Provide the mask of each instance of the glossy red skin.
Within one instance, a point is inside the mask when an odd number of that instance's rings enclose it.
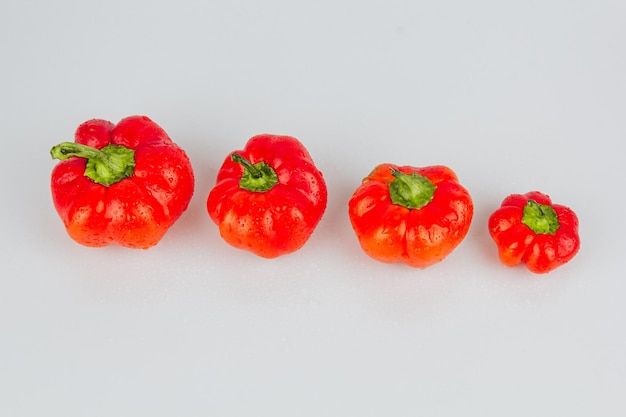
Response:
[[[71,238],[84,246],[99,247],[114,243],[127,247],[145,249],[157,244],[169,228],[187,208],[194,189],[194,176],[190,162],[184,151],[173,142],[162,128],[145,116],[132,116],[122,120],[116,125],[108,121],[96,119],[81,124],[75,132],[75,142],[99,149],[109,144],[122,145],[135,150],[135,169],[133,175],[109,186],[99,184],[84,175],[87,159],[75,157],[58,163],[53,170],[51,178],[51,188],[54,205]]]
[[[376,260],[387,263],[402,262],[412,267],[424,268],[440,262],[458,246],[467,234],[473,215],[473,203],[469,192],[459,184],[456,174],[449,168],[444,166],[414,167],[389,164],[381,164],[375,168],[357,189],[348,203],[349,215],[355,233],[364,252]],[[415,173],[426,177],[437,187],[432,200],[425,206],[419,209],[411,209],[392,203],[389,191],[389,184],[393,181],[392,168],[407,174]]]
[[[580,247],[580,241],[578,233],[579,222],[577,216],[570,208],[552,203],[550,197],[537,191],[533,191],[525,194],[512,194],[504,199],[500,208],[493,212],[489,219],[488,227],[490,234],[497,246],[501,262],[510,267],[524,262],[530,271],[538,274],[547,273],[568,262],[575,256]],[[560,227],[554,234],[537,234],[522,222],[524,207],[527,205],[529,198],[540,204],[551,206],[557,214]]]
[[[207,199],[207,209],[211,218],[219,227],[220,234],[225,241],[234,247],[248,251],[265,258],[272,258],[291,253],[301,248],[310,237],[321,219],[327,204],[327,188],[322,174],[316,167],[310,155],[304,146],[294,137],[263,134],[251,138],[242,150],[235,151],[228,155],[218,173],[216,182]],[[239,182],[244,170],[242,165],[231,160],[232,153],[237,153],[253,164],[264,162],[274,169],[280,181],[268,191],[255,192],[240,188]]]

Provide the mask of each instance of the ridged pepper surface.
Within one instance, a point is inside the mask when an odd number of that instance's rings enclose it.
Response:
[[[473,203],[469,192],[459,183],[456,175],[450,168],[443,166],[415,167],[401,166],[386,163],[376,167],[355,191],[348,204],[349,215],[352,225],[363,251],[373,258],[386,263],[401,262],[413,267],[425,268],[441,261],[453,251],[465,237],[469,229],[473,215]]]
[[[547,273],[568,262],[576,255],[580,247],[580,240],[578,232],[579,223],[578,218],[574,211],[567,207],[557,204],[553,204],[549,196],[537,191],[533,191],[525,194],[512,194],[505,198],[500,207],[491,214],[488,224],[489,232],[497,246],[500,260],[504,265],[514,266],[524,262],[531,272],[538,273]]]
[[[226,158],[217,175],[216,184],[207,197],[207,209],[211,218],[218,226],[221,237],[232,246],[248,251],[265,258],[273,258],[293,252],[301,248],[310,237],[321,219],[327,205],[327,189],[322,173],[318,170],[306,148],[295,137],[264,134],[252,137],[242,150],[232,152]]]
[[[114,243],[127,247],[145,249],[156,245],[167,231],[187,208],[194,190],[194,174],[186,153],[174,143],[162,128],[146,116],[131,116],[122,120],[116,125],[106,120],[94,119],[81,124],[76,130],[74,142],[64,142],[52,148],[51,153],[53,158],[61,160],[53,169],[51,177],[51,188],[53,203],[70,237],[84,246],[99,247]]]

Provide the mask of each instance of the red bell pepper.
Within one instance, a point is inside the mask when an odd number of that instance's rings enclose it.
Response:
[[[321,219],[327,205],[327,188],[321,172],[317,169],[309,153],[301,143],[293,137],[263,134],[253,137],[248,141],[243,150],[232,152],[226,158],[217,176],[216,184],[208,195],[207,208],[210,217],[219,227],[220,234],[225,241],[234,247],[250,251],[262,257],[273,258],[296,251],[302,247],[312,234]]]
[[[96,119],[87,121],[78,127],[75,134],[75,142],[64,142],[52,148],[51,156],[62,161],[54,167],[51,178],[51,188],[54,205],[71,238],[84,246],[99,247],[114,243],[128,247],[146,249],[158,243],[167,230],[187,208],[194,190],[194,176],[190,162],[184,151],[173,142],[163,129],[145,116],[132,116],[122,120],[116,125],[108,121]]]
[[[473,203],[469,193],[458,181],[456,174],[449,168],[444,166],[416,167],[381,164],[375,168],[356,190],[348,203],[349,215],[355,233],[364,252],[376,260],[389,263],[396,262],[403,262],[412,267],[424,268],[441,261],[459,245],[468,232],[473,215]]]
[[[580,247],[580,239],[578,233],[579,222],[577,216],[570,208],[552,203],[550,197],[537,191],[522,194],[512,194],[504,199],[500,208],[493,212],[489,219],[488,227],[490,234],[497,246],[501,262],[508,266],[514,266],[523,262],[533,273],[547,273],[568,262],[575,256]]]

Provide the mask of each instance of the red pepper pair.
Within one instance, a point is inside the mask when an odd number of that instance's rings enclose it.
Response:
[[[356,191],[349,202],[349,213],[352,225],[363,250],[373,258],[383,262],[403,262],[411,266],[423,268],[441,261],[459,245],[468,232],[473,214],[473,202],[467,190],[460,185],[453,171],[443,165],[420,168],[382,164],[375,168]],[[511,266],[524,262],[533,273],[546,273],[568,262],[579,251],[578,220],[572,209],[552,203],[549,197],[538,192],[531,192],[524,195],[511,195],[504,200],[501,207],[489,217],[489,231],[497,246],[502,263]]]
[[[194,176],[190,162],[184,151],[172,142],[164,130],[147,117],[133,116],[124,119],[116,125],[104,120],[91,120],[79,125],[75,135],[75,142],[64,142],[52,148],[51,156],[62,161],[52,171],[51,186],[54,205],[70,236],[80,244],[97,247],[115,243],[126,247],[146,249],[156,244],[187,208],[194,190]],[[308,152],[297,139],[285,136],[261,135],[251,139],[245,148],[229,155],[218,175],[218,183],[208,196],[207,209],[212,219],[218,224],[222,237],[233,246],[251,251],[263,257],[270,258],[295,251],[304,245],[320,220],[326,207],[327,191],[324,180]]]
[[[113,242],[133,248],[147,248],[155,245],[186,209],[193,193],[194,177],[190,162],[183,150],[173,143],[164,131],[147,117],[132,116],[115,125],[104,120],[90,120],[77,129],[75,143],[66,142],[52,148],[53,157],[64,160],[53,169],[52,192],[54,204],[71,237],[80,243],[89,246],[103,246]],[[327,202],[327,188],[322,174],[316,167],[308,151],[297,139],[288,136],[261,135],[251,138],[243,149],[229,154],[218,173],[217,182],[207,198],[207,211],[227,243],[266,258],[273,258],[299,250],[310,237],[323,215]],[[359,186],[348,203],[350,221],[364,252],[382,262],[403,262],[413,267],[424,268],[442,261],[460,244],[469,231],[474,211],[473,201],[452,170],[444,166],[415,167],[380,164]],[[502,263],[511,266],[524,262],[532,272],[545,273],[569,261],[579,250],[578,221],[573,211],[562,206],[552,204],[548,196],[532,191],[526,195],[509,195],[489,219],[489,231],[497,245]]]

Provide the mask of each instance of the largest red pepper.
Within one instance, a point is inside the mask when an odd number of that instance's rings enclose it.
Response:
[[[273,258],[296,251],[304,245],[321,219],[327,205],[327,188],[322,174],[316,167],[306,148],[294,137],[264,134],[250,139],[243,150],[233,152],[228,155],[218,173],[215,187],[211,191],[207,200],[207,209],[211,218],[219,227],[220,234],[225,241],[234,247],[250,251],[262,257]]]
[[[54,205],[70,236],[80,244],[95,247],[116,243],[122,246],[145,249],[157,244],[168,229],[187,208],[194,190],[194,176],[190,162],[184,151],[174,143],[162,128],[145,116],[132,116],[122,120],[116,125],[108,121],[96,119],[81,124],[75,132],[75,142],[64,142],[52,148],[51,153],[54,158],[62,160],[52,171],[51,188]]]

